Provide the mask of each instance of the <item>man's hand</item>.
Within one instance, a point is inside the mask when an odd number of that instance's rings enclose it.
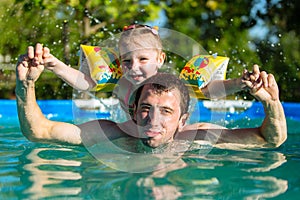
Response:
[[[17,64],[17,79],[20,81],[31,81],[31,80],[35,82],[43,71],[44,69],[43,53],[43,49],[42,45],[38,43],[35,48],[31,46],[28,47],[27,54],[22,55],[19,57],[19,61]]]
[[[260,72],[258,65],[254,65],[253,67],[253,71],[252,73],[246,72],[244,72],[243,82],[244,82],[252,95],[260,101],[264,102],[270,100],[274,100],[274,101],[279,99],[279,90],[275,79],[273,75],[272,74],[268,74],[264,71]]]

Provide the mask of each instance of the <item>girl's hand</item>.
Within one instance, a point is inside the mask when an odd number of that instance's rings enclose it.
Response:
[[[54,56],[50,53],[50,49],[48,47],[44,47],[43,50],[43,59],[46,70],[47,69],[51,71],[55,71],[55,67],[57,67],[59,65],[60,61],[61,60],[59,60]]]

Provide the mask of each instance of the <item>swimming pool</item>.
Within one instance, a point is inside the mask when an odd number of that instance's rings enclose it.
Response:
[[[33,143],[24,138],[20,131],[17,116],[15,101],[9,100],[0,100],[0,141],[1,145],[0,190],[0,199],[177,199],[269,199],[297,199],[300,194],[300,129],[299,125],[300,119],[300,104],[294,103],[283,103],[288,123],[288,139],[279,149],[257,150],[245,150],[213,149],[205,157],[196,151],[187,152],[182,158],[182,162],[173,168],[160,174],[150,173],[130,173],[117,171],[108,167],[97,160],[83,147],[51,144]],[[262,106],[258,103],[252,103],[249,108],[242,112],[231,108],[225,113],[219,110],[214,111],[214,118],[225,121],[228,127],[246,127],[260,124],[263,114]],[[73,102],[69,100],[56,101],[38,101],[46,117],[55,120],[74,121],[74,111]],[[204,121],[211,119],[211,112],[205,102],[199,102],[200,119]],[[95,114],[84,111],[76,110],[81,117],[92,118]],[[95,117],[108,117],[110,113],[98,112]]]

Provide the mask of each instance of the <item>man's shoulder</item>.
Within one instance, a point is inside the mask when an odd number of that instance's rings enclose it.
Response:
[[[199,130],[216,129],[226,129],[226,128],[220,125],[204,122],[197,122],[199,123],[190,124],[186,125],[182,130],[182,132],[186,131]]]
[[[98,120],[93,120],[79,125],[82,131],[90,135],[94,135],[94,134],[98,135],[102,133],[108,138],[110,139],[114,139],[122,137],[124,137],[126,134],[119,126],[117,123],[109,120],[104,119],[100,119]]]

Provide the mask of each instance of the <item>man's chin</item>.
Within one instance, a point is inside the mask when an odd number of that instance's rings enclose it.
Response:
[[[149,147],[153,148],[157,148],[159,145],[154,142],[152,138],[143,138],[142,140],[143,144]]]

